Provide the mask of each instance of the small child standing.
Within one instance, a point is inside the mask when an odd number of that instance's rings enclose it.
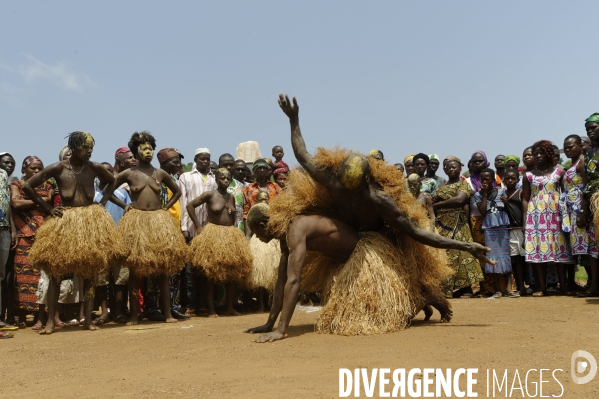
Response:
[[[284,155],[284,152],[282,147],[277,145],[272,148],[272,156],[275,158],[273,170],[281,168],[285,168],[285,169],[289,170],[289,167],[282,159]]]
[[[512,270],[510,255],[509,233],[508,230],[510,223],[508,216],[504,209],[504,203],[501,197],[507,197],[504,189],[500,187],[496,187],[495,172],[491,169],[487,168],[480,171],[481,189],[474,196],[474,202],[480,212],[483,216],[483,222],[482,227],[486,246],[491,248],[491,251],[486,254],[488,258],[497,262],[495,265],[488,263],[485,264],[484,269],[485,273],[491,274],[493,279],[495,293],[493,296],[497,298],[504,296],[515,297],[519,296],[511,292],[511,281],[510,277]]]
[[[525,253],[524,248],[524,239],[521,196],[522,196],[522,189],[518,187],[520,177],[517,169],[510,169],[506,168],[506,170],[503,181],[503,185],[505,185],[506,197],[500,197],[504,205],[509,218],[510,224],[508,229],[509,233],[510,255],[515,278],[519,295],[523,297],[526,293],[524,282],[525,264],[524,257]]]

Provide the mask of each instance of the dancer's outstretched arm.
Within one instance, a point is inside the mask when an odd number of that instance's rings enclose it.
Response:
[[[314,180],[327,187],[331,187],[338,183],[337,179],[333,171],[328,168],[319,167],[313,162],[312,155],[308,153],[301,131],[299,124],[299,107],[294,96],[292,104],[287,95],[280,94],[278,101],[281,108],[285,114],[289,117],[291,129],[291,141],[294,154],[299,163]]]

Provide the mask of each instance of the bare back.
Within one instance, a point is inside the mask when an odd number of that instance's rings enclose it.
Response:
[[[340,262],[346,262],[354,250],[359,238],[357,231],[348,224],[336,219],[314,215],[301,215],[294,218],[289,226],[286,240],[290,251],[294,251],[299,246],[298,243],[305,242],[305,249],[311,251],[316,251],[330,258]]]

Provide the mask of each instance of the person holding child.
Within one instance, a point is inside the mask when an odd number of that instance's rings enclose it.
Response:
[[[512,271],[510,255],[509,234],[508,229],[510,222],[507,214],[504,209],[504,202],[507,198],[505,190],[497,184],[494,170],[485,167],[480,173],[480,191],[474,194],[473,200],[483,217],[482,229],[486,246],[492,249],[488,254],[488,258],[496,261],[496,264],[486,263],[484,266],[484,273],[491,275],[494,287],[495,293],[492,297],[499,298],[503,296],[516,297],[520,295],[512,293],[510,276]]]

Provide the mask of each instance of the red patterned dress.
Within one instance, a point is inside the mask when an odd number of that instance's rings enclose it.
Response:
[[[19,309],[31,312],[38,310],[36,293],[40,277],[40,268],[30,264],[28,256],[34,241],[37,230],[44,222],[48,214],[36,208],[25,210],[17,210],[13,208],[13,217],[18,238],[14,263],[15,271],[15,286]],[[52,193],[53,187],[47,182],[36,188],[36,191],[41,197],[46,198]],[[14,181],[10,184],[18,188],[20,196],[24,199],[29,199],[23,191],[24,181]]]

